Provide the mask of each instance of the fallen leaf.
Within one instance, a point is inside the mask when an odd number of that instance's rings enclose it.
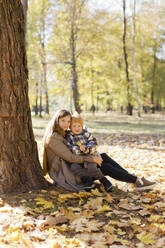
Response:
[[[65,216],[61,215],[56,217],[48,216],[46,219],[44,225],[54,226],[59,224],[63,224],[68,222],[68,220]]]
[[[148,233],[145,231],[141,233],[136,235],[136,236],[142,243],[147,244],[154,244],[157,242],[154,240],[155,236],[151,233]]]
[[[43,209],[55,208],[54,207],[54,205],[52,201],[48,201],[43,199],[44,198],[35,198],[36,203],[37,205],[41,205]]]
[[[108,211],[112,211],[112,207],[111,209],[108,205],[102,205],[104,206],[99,206],[96,211],[98,214],[104,213],[104,212]]]

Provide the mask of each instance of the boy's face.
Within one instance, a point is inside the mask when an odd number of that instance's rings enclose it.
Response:
[[[80,134],[82,130],[82,128],[81,124],[77,123],[79,122],[74,122],[73,124],[72,122],[70,129],[71,127],[71,131],[75,134]]]

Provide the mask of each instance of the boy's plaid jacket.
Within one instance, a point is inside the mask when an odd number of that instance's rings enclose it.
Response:
[[[85,153],[81,152],[78,144],[81,143],[85,148],[89,147],[90,151],[88,152],[91,154],[93,154],[96,150],[97,143],[96,138],[93,137],[92,134],[85,129],[84,128],[80,134],[74,134],[70,131],[68,131],[65,137],[65,142],[68,147],[72,152],[74,154],[83,154]]]

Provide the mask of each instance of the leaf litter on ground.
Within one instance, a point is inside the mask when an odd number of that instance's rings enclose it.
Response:
[[[40,190],[23,193],[0,195],[0,247],[16,248],[18,247],[39,248],[85,247],[102,248],[106,247],[117,248],[165,248],[165,171],[164,167],[165,163],[165,158],[164,139],[158,135],[131,135],[123,134],[108,134],[104,139],[98,134],[99,148],[99,152],[105,152],[130,172],[140,176],[144,176],[149,179],[157,182],[152,191],[144,192],[136,192],[132,185],[110,179],[114,186],[113,191],[109,193],[105,192],[102,186],[95,189],[90,192],[70,193],[51,185],[47,190]],[[42,147],[41,140],[38,140],[39,147]]]

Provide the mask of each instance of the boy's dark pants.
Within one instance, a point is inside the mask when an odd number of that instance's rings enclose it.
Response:
[[[70,165],[70,168],[73,173],[77,176],[81,178],[84,177],[88,177],[98,179],[100,179],[105,176],[103,174],[100,169],[101,168],[98,168],[96,163],[87,163],[87,167],[85,169],[83,164],[78,164],[74,163]]]
[[[102,165],[101,163],[100,169],[105,176],[109,176],[120,181],[131,183],[135,183],[137,178],[137,177],[131,174],[126,170],[123,168],[116,162],[112,159],[105,153],[102,153],[100,154],[103,160]]]

